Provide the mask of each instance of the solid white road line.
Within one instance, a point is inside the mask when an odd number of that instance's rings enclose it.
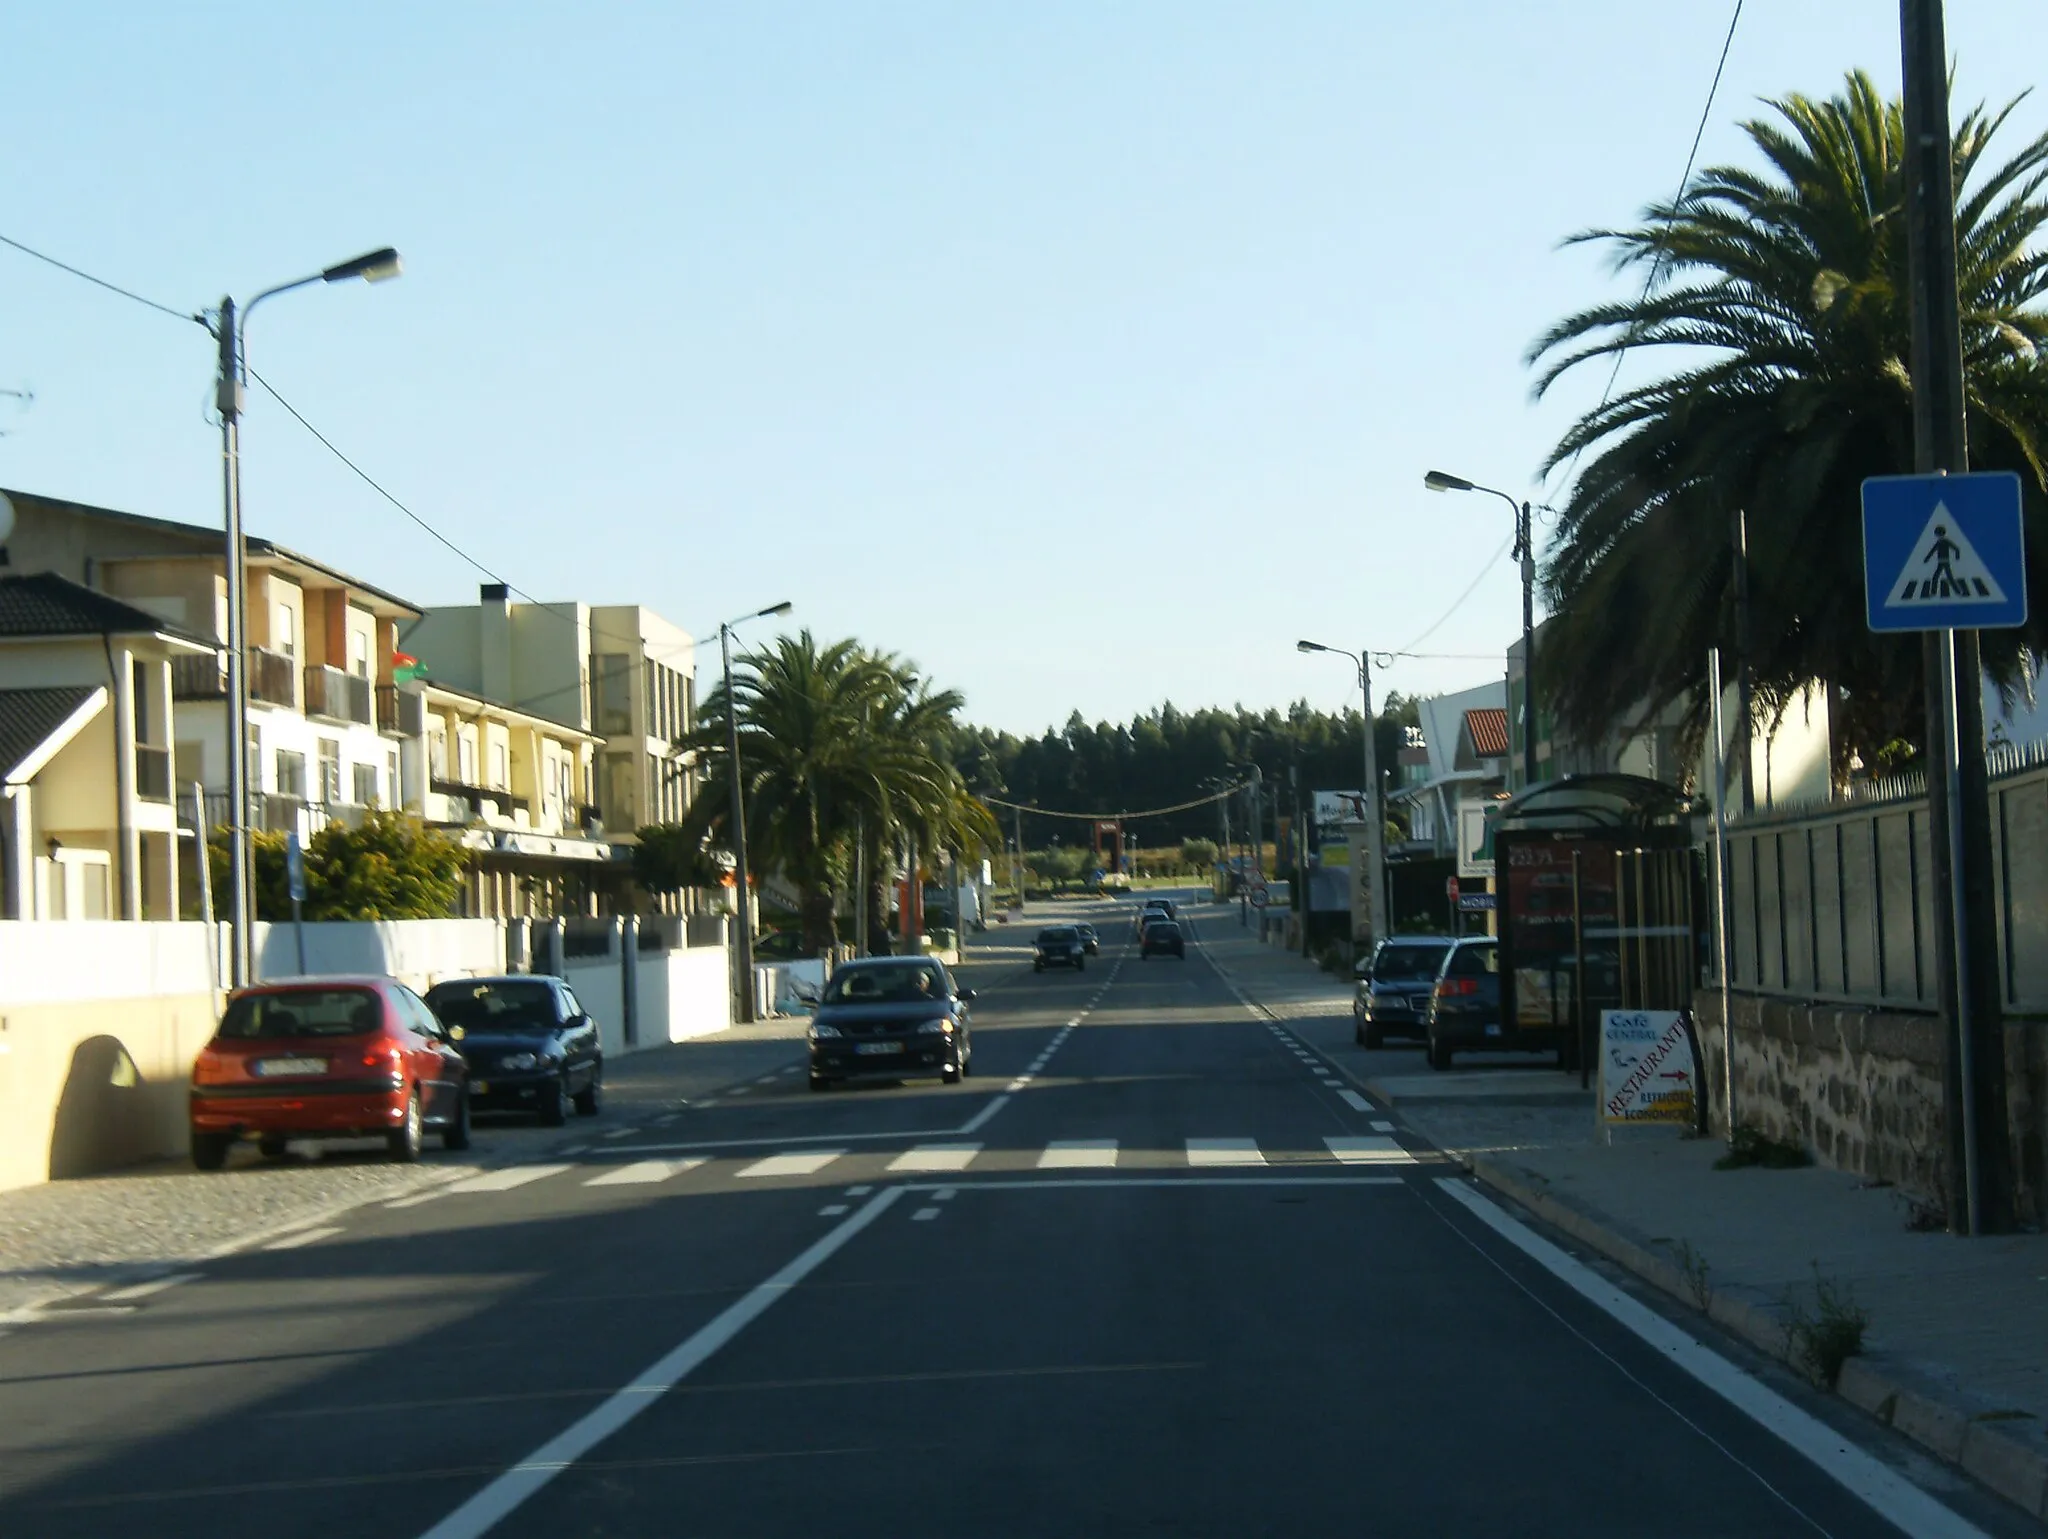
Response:
[[[700,1366],[900,1199],[904,1187],[886,1188],[788,1263],[639,1374],[634,1380],[495,1479],[425,1533],[422,1539],[479,1539],[554,1478],[622,1428]]]
[[[784,1153],[762,1159],[736,1172],[737,1178],[773,1178],[813,1175],[846,1153],[842,1148],[798,1153]]]
[[[103,1302],[124,1302],[137,1300],[157,1294],[190,1281],[197,1280],[205,1274],[197,1272],[183,1272],[119,1288],[101,1296]]]
[[[1341,1162],[1348,1164],[1416,1164],[1414,1156],[1400,1147],[1394,1139],[1386,1137],[1328,1137],[1324,1141],[1333,1156]]]
[[[1191,1138],[1186,1141],[1186,1153],[1189,1166],[1260,1166],[1267,1163],[1254,1138]]]
[[[896,1157],[887,1167],[888,1171],[923,1172],[963,1171],[983,1147],[980,1143],[951,1145],[918,1145]]]
[[[573,1168],[568,1164],[557,1163],[510,1167],[477,1175],[456,1183],[448,1189],[451,1193],[462,1194],[495,1193],[510,1190],[563,1172]]]
[[[279,1251],[297,1248],[317,1242],[342,1233],[341,1227],[329,1226],[301,1231],[270,1242],[260,1248],[269,1251]]]
[[[1113,1168],[1118,1158],[1118,1142],[1114,1140],[1051,1141],[1042,1152],[1037,1162],[1039,1169],[1083,1168]]]
[[[1355,1111],[1366,1113],[1372,1112],[1374,1108],[1370,1102],[1353,1090],[1345,1089],[1340,1089],[1338,1093],[1340,1098]]]
[[[1370,1125],[1374,1131],[1380,1133],[1390,1133],[1394,1131],[1395,1124],[1389,1121],[1381,1121],[1375,1120]]]
[[[1902,1476],[1707,1347],[1672,1322],[1610,1284],[1458,1178],[1438,1178],[1436,1186],[1500,1236],[1547,1269],[1563,1283],[1633,1333],[1666,1360],[1776,1436],[1912,1539],[1986,1539],[1981,1531]]]
[[[663,1182],[678,1174],[706,1163],[703,1157],[685,1159],[638,1161],[608,1171],[583,1182],[588,1187],[623,1185],[652,1184]]]
[[[400,1210],[416,1207],[448,1196],[449,1188],[444,1187],[438,1189],[396,1200],[383,1204],[387,1209]]]

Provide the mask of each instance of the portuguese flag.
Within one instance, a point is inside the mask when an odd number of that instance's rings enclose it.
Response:
[[[426,666],[419,659],[403,652],[394,650],[392,655],[393,671],[392,676],[395,684],[405,684],[426,678],[428,671]]]

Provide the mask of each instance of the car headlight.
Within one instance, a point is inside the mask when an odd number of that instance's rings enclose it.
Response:
[[[841,1038],[844,1034],[837,1028],[829,1024],[819,1023],[813,1023],[809,1034],[812,1040]]]
[[[943,1034],[950,1033],[953,1029],[953,1022],[947,1018],[938,1018],[922,1022],[917,1029],[919,1034]]]
[[[517,1052],[499,1059],[499,1069],[507,1071],[525,1071],[540,1067],[544,1061],[541,1055],[531,1052]]]

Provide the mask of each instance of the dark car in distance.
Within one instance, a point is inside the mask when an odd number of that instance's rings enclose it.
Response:
[[[1086,951],[1084,942],[1076,925],[1048,927],[1039,931],[1035,939],[1034,972],[1041,972],[1050,966],[1071,966],[1077,970],[1085,970]]]
[[[571,1103],[581,1115],[594,1115],[600,1110],[604,1063],[599,1029],[565,981],[542,975],[508,975],[447,980],[430,988],[425,1001],[445,1024],[460,1031],[455,1043],[468,1065],[470,1105],[477,1111],[520,1111],[534,1114],[545,1126],[564,1124]]]
[[[1178,923],[1168,919],[1157,919],[1147,924],[1140,947],[1141,961],[1155,955],[1169,955],[1185,960],[1185,938]]]
[[[934,1076],[951,1085],[973,1071],[970,1006],[976,992],[960,986],[940,962],[930,958],[866,958],[841,964],[827,982],[808,1032],[810,1089],[816,1092],[856,1078],[900,1080]]]
[[[1419,1038],[1425,1036],[1428,1004],[1446,952],[1453,943],[1449,936],[1394,936],[1381,941],[1357,967],[1353,1006],[1355,1042],[1369,1049],[1380,1048],[1388,1036]]]
[[[238,990],[229,997],[214,1035],[197,1057],[192,1073],[188,1107],[191,1158],[199,1170],[220,1170],[237,1139],[254,1135],[265,1158],[281,1158],[294,1138],[382,1137],[398,1161],[418,1159],[427,1129],[437,1129],[449,1150],[469,1147],[470,1127],[465,1064],[448,1030],[416,993],[390,977],[366,976],[293,980]]]
[[[1502,1024],[1502,1003],[1498,940],[1488,937],[1459,939],[1446,949],[1428,1001],[1425,1030],[1428,1044],[1428,1061],[1431,1069],[1444,1070],[1451,1067],[1454,1053],[1460,1050],[1513,1048],[1522,1045],[1508,1038]]]

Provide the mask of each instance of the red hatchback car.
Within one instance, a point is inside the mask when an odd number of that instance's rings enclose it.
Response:
[[[198,1169],[219,1170],[238,1137],[254,1134],[265,1157],[281,1158],[290,1139],[383,1136],[396,1160],[417,1159],[428,1128],[438,1129],[447,1149],[467,1148],[470,1134],[466,1067],[447,1030],[418,996],[392,978],[341,977],[289,981],[243,989],[230,997],[215,1035],[195,1061],[190,1094],[191,1152]]]

